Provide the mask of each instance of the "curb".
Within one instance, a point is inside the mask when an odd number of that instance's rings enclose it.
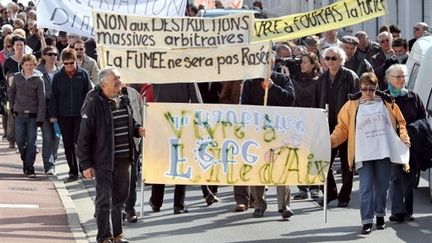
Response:
[[[63,182],[57,179],[51,179],[56,189],[61,200],[67,215],[69,227],[70,227],[72,234],[75,240],[75,242],[80,243],[88,243],[88,241],[85,234],[81,224],[80,225],[80,220],[76,209],[72,199],[71,199],[70,195]]]

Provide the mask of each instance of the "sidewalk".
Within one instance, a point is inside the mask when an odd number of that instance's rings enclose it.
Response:
[[[24,175],[22,171],[22,163],[15,149],[9,149],[7,141],[0,141],[0,243],[19,242],[40,242],[49,243],[78,242],[88,242],[85,235],[82,230],[75,207],[63,182],[55,176],[45,176],[42,163],[41,154],[37,154],[37,158],[35,164],[35,169],[37,177],[32,179]],[[37,144],[40,150],[40,139]],[[58,161],[57,164],[61,163],[65,163],[65,161]]]

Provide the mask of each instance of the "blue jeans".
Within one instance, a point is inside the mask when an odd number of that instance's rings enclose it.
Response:
[[[23,172],[27,171],[34,172],[34,165],[36,154],[36,143],[37,133],[36,118],[29,118],[15,117],[15,138],[20,154],[21,159],[23,162]]]
[[[385,217],[385,212],[387,193],[390,182],[390,177],[391,163],[389,158],[379,160],[364,161],[362,167],[358,170],[360,186],[359,185],[360,205],[360,211],[362,224],[370,224],[373,222],[374,214],[378,217]]]
[[[48,118],[46,118],[44,122],[41,131],[42,129],[42,155],[45,172],[46,172],[51,169],[55,169],[55,160],[57,157],[57,152],[59,145],[59,139],[56,135],[54,129],[53,123],[50,122]]]

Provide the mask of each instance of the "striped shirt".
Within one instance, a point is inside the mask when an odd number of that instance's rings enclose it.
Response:
[[[117,102],[118,108],[115,104],[111,106],[114,126],[114,142],[115,146],[114,151],[114,161],[128,161],[130,154],[130,141],[128,125],[129,120],[128,119],[128,113],[127,109],[123,103],[119,102],[118,104]]]

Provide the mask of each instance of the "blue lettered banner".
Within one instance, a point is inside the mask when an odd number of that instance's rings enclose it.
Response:
[[[329,167],[330,155],[330,142],[328,125],[324,110],[308,108],[276,107],[250,106],[244,105],[150,103],[145,114],[146,134],[143,147],[143,179],[145,183],[207,185],[323,185]]]
[[[129,14],[144,16],[184,16],[187,2],[186,0],[136,0],[132,1],[100,0],[73,1],[69,0],[39,0],[37,3],[37,14],[38,24],[40,27],[51,28],[68,32],[83,36],[94,37],[92,9],[106,10]]]

